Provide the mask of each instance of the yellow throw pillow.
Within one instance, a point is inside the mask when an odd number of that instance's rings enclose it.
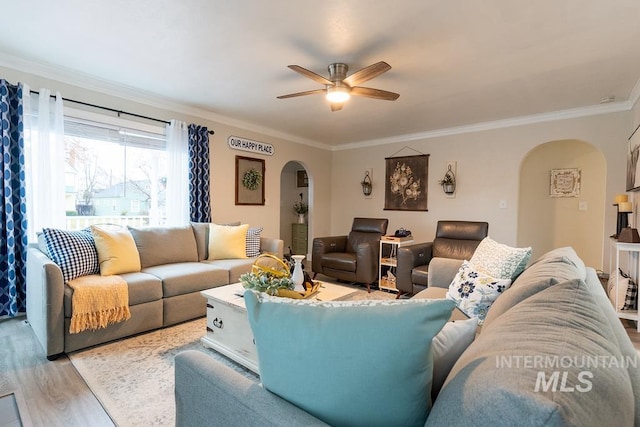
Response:
[[[208,260],[225,259],[247,258],[246,253],[246,234],[250,224],[244,224],[237,226],[225,226],[212,223],[208,225],[210,226],[208,249]]]
[[[100,267],[100,273],[102,276],[135,272],[139,272],[141,269],[140,257],[133,237],[127,229],[108,230],[97,226],[92,226],[91,228],[97,251]]]

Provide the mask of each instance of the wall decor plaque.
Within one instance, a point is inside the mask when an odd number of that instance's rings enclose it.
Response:
[[[567,168],[563,169],[552,169],[550,173],[550,197],[577,197],[580,195],[581,177],[581,170],[577,168]]]
[[[228,146],[232,149],[250,152],[257,154],[270,156],[274,154],[274,147],[272,144],[256,141],[235,136],[228,136]]]

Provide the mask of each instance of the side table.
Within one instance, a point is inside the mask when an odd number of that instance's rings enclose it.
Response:
[[[610,255],[610,268],[614,270],[610,272],[610,277],[615,277],[615,303],[614,308],[618,317],[622,319],[632,320],[636,322],[637,332],[640,333],[640,316],[637,310],[622,310],[618,309],[620,301],[618,301],[619,274],[618,273],[620,266],[620,259],[621,253],[627,253],[627,266],[629,269],[629,276],[637,285],[639,277],[640,249],[640,243],[629,243],[619,242],[615,239],[611,238],[610,242],[611,246]],[[615,256],[615,264],[613,259]]]
[[[397,266],[397,249],[402,246],[411,244],[414,242],[412,236],[401,238],[390,236],[382,236],[380,241],[379,256],[379,277],[378,286],[381,289],[397,292],[398,290],[396,286],[394,273],[395,273]]]

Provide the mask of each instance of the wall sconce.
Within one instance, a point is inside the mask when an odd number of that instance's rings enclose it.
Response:
[[[455,191],[456,187],[456,180],[455,175],[452,170],[451,164],[449,164],[448,169],[443,178],[439,183],[442,187],[444,192],[448,195],[452,195]]]
[[[366,171],[365,176],[362,182],[361,182],[363,194],[366,196],[370,196],[372,192],[372,182],[369,173],[369,171]]]

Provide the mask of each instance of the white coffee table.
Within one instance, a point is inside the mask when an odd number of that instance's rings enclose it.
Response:
[[[241,295],[244,289],[241,283],[236,283],[207,290],[201,291],[201,295],[207,299],[207,333],[200,339],[203,345],[219,352],[254,372],[258,373],[258,359],[255,344],[248,320],[244,299]],[[352,287],[322,282],[320,289],[311,299],[326,301],[339,299],[357,291]]]

